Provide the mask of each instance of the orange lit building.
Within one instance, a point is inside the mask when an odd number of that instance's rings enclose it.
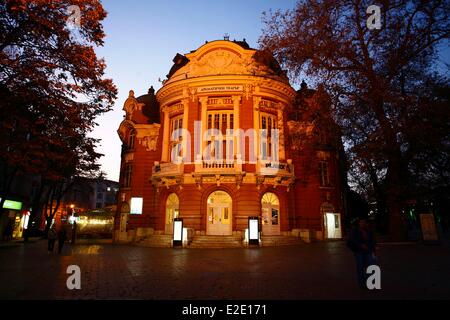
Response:
[[[148,94],[135,98],[133,90],[124,104],[125,117],[118,130],[122,145],[120,186],[118,209],[115,228],[115,241],[146,241],[150,244],[170,244],[174,218],[182,218],[193,244],[210,236],[220,242],[221,237],[228,242],[240,243],[245,235],[249,217],[259,216],[261,223],[262,244],[284,243],[290,239],[315,239],[338,238],[342,236],[343,201],[340,172],[340,138],[328,113],[329,105],[322,90],[310,90],[304,83],[298,92],[292,88],[285,73],[271,54],[250,48],[245,41],[218,40],[207,43],[185,55],[177,54],[167,78],[157,93],[151,87]]]

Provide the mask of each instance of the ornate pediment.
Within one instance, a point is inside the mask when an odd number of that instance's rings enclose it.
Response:
[[[189,65],[190,69],[190,74],[193,76],[204,75],[227,74],[241,74],[248,73],[249,67],[253,61],[248,58],[243,58],[236,53],[230,50],[222,49],[217,49],[207,53],[203,55],[197,60],[192,61]]]

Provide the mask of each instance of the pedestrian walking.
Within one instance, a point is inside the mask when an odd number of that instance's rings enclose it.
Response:
[[[61,254],[63,247],[67,237],[66,229],[64,224],[63,224],[60,229],[58,233],[58,254]]]
[[[368,266],[372,265],[376,263],[376,244],[373,233],[368,226],[367,219],[364,217],[359,219],[359,220],[355,226],[351,231],[347,242],[347,246],[353,251],[355,258],[356,264],[358,285],[363,289],[367,289],[366,281],[367,279],[367,273],[366,273]]]
[[[53,253],[54,247],[54,245],[58,236],[55,224],[53,224],[48,232],[48,254]]]

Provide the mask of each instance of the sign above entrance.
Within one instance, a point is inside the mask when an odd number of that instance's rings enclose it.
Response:
[[[210,86],[200,87],[197,89],[197,93],[201,93],[220,92],[226,91],[228,92],[230,91],[235,92],[239,92],[243,91],[243,85],[225,85],[221,86]]]

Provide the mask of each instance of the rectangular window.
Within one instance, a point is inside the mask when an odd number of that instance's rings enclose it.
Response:
[[[220,114],[215,114],[214,117],[214,129],[220,129]]]
[[[125,167],[123,178],[123,186],[126,187],[130,187],[131,185],[132,167],[132,165],[131,164],[127,164]]]
[[[233,141],[233,137],[229,131],[229,129],[233,129],[234,125],[234,118],[233,111],[229,110],[213,110],[208,112],[207,118],[208,120],[208,129],[216,129],[220,134],[216,132],[208,134],[208,143],[211,147],[210,148],[211,153],[210,154],[211,157],[223,162],[224,158],[230,159],[234,159]]]
[[[183,120],[182,115],[179,115],[172,118],[171,119],[170,141],[169,158],[173,161],[177,161],[178,157],[182,156],[182,133],[180,129],[182,129],[183,125]]]
[[[324,161],[320,161],[319,164],[319,170],[320,182],[320,186],[330,186],[328,162]]]
[[[208,129],[210,129],[212,128],[212,116],[210,113],[208,116],[208,127],[207,125]]]
[[[272,209],[272,225],[278,225],[278,210],[273,208]]]
[[[260,127],[261,131],[259,137],[260,135],[260,153],[263,160],[267,160],[270,158],[277,159],[276,154],[273,154],[272,149],[273,144],[272,137],[273,133],[272,130],[276,129],[276,116],[268,113],[263,113],[260,117]],[[278,150],[274,150],[274,152],[278,152]],[[276,149],[276,145],[275,146]]]
[[[227,126],[227,114],[222,114],[222,122],[221,131],[224,136],[226,134]]]

